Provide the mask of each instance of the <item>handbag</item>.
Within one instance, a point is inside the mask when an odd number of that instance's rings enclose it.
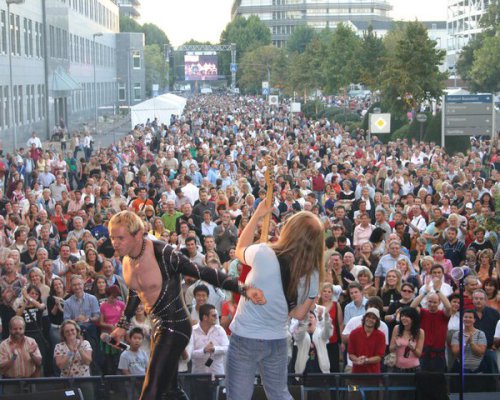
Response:
[[[391,368],[395,366],[396,364],[396,353],[394,352],[389,352],[384,358],[384,365]]]

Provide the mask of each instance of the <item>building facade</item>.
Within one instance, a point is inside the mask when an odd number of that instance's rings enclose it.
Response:
[[[111,0],[0,0],[0,134],[3,140],[3,146],[8,149],[23,146],[32,131],[36,131],[44,139],[49,138],[56,125],[63,124],[70,130],[80,129],[86,124],[93,127],[95,111],[101,112],[114,111],[117,97],[116,76],[116,34],[119,30],[118,6]]]
[[[117,52],[117,71],[118,93],[118,102],[121,107],[127,108],[140,102],[145,98],[146,83],[145,82],[145,68],[144,55],[145,37],[143,33],[121,33],[116,36]]]
[[[273,46],[281,47],[285,45],[288,38],[297,26],[306,24],[317,29],[334,28],[340,23],[357,22],[364,22],[373,24],[392,20],[388,13],[393,9],[388,0],[235,0],[232,9],[232,18],[239,16],[248,17],[252,15],[257,16],[270,28]]]
[[[140,10],[139,12],[140,5],[140,1],[138,0],[117,0],[117,3],[119,7],[119,11],[121,16],[124,16],[136,19],[140,17]]]
[[[447,49],[447,64],[452,74],[455,74],[455,65],[458,59],[461,49],[473,38],[482,31],[479,25],[479,21],[490,5],[490,0],[448,0],[447,9],[447,28],[448,32]]]

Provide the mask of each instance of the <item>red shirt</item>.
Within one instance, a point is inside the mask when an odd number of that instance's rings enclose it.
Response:
[[[333,333],[329,340],[329,343],[338,343],[338,331],[337,326],[339,326],[337,322],[337,303],[333,302],[331,307],[329,313],[334,329],[333,328]]]
[[[445,315],[444,311],[440,310],[434,313],[429,312],[427,309],[422,308],[420,311],[421,327],[425,333],[424,347],[429,347],[433,349],[444,349],[448,330],[448,322],[450,317]]]
[[[386,344],[385,343],[385,336],[383,332],[377,329],[376,329],[368,336],[365,331],[364,327],[360,326],[351,332],[349,336],[348,353],[357,356],[365,356],[368,358],[376,356],[383,358],[385,353]],[[381,373],[381,368],[380,363],[375,364],[353,365],[352,373]]]

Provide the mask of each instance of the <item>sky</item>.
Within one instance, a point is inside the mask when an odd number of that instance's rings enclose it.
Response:
[[[221,33],[230,21],[233,0],[141,0],[141,16],[140,23],[149,22],[157,25],[164,30],[173,46],[178,46],[191,39],[202,41],[209,41],[213,43],[218,43]],[[392,17],[396,19],[412,20],[416,18],[420,20],[446,20],[446,6],[447,0],[420,0],[416,1],[404,0],[390,0],[393,6]]]

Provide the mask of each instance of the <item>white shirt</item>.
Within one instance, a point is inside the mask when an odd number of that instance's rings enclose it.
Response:
[[[451,286],[443,281],[439,290],[446,297],[447,297],[453,293],[453,290]],[[435,291],[433,282],[430,283],[430,288],[428,294],[422,299],[421,303],[421,307],[426,308],[427,308],[427,298],[430,293],[434,293],[437,291]],[[419,290],[419,294],[422,294],[423,291],[425,291],[425,286],[422,286]],[[441,310],[445,309],[444,308],[443,303],[441,301],[438,308]]]
[[[225,356],[228,350],[229,342],[226,332],[220,325],[211,326],[206,335],[199,324],[197,324],[193,327],[192,336],[193,340],[192,363],[192,373],[211,373],[217,375],[221,375],[225,374],[225,370],[224,366],[225,362]],[[213,353],[204,353],[203,349],[206,347],[209,342],[213,343],[215,350]],[[213,361],[210,367],[205,366],[205,364],[210,357]]]
[[[423,233],[427,226],[427,224],[424,217],[421,215],[416,217],[415,217],[411,220],[411,224],[417,228],[420,234],[424,234]],[[415,231],[410,226],[411,233],[415,233]]]
[[[191,204],[192,207],[199,198],[199,188],[197,188],[194,184],[190,183],[188,183],[181,189],[183,193],[189,200]]]
[[[27,148],[30,149],[33,143],[34,145],[35,143],[35,147],[38,148],[42,148],[42,144],[40,139],[36,136],[35,137],[31,137],[27,142]]]

